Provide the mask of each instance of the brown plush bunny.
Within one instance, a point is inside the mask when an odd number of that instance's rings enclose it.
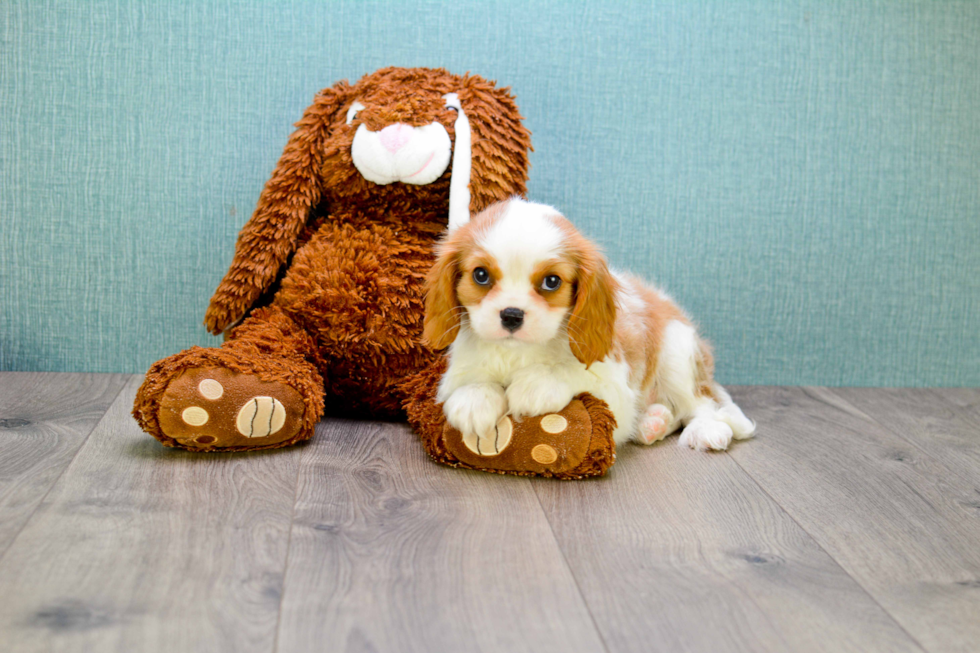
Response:
[[[433,399],[442,361],[421,344],[424,278],[432,263],[434,244],[449,224],[460,224],[494,202],[525,192],[530,137],[509,91],[475,75],[455,76],[441,69],[384,68],[352,84],[343,81],[319,93],[301,118],[258,202],[254,215],[240,232],[232,265],[214,294],[204,320],[213,333],[227,332],[221,348],[192,348],[153,364],[137,394],[133,413],[142,428],[164,444],[196,451],[236,451],[287,446],[310,437],[322,414],[399,418],[408,415],[430,453],[441,462],[475,467],[445,446],[444,423]],[[591,419],[572,419],[584,442],[611,440],[603,428],[593,429]],[[559,476],[571,471],[552,466]]]

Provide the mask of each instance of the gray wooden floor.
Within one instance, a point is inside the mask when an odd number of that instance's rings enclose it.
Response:
[[[624,447],[612,472],[600,481],[566,482],[508,477],[448,469],[430,462],[405,425],[330,420],[321,423],[311,444],[271,452],[203,456],[164,448],[139,430],[128,413],[140,378],[121,375],[5,373],[0,375],[0,649],[7,651],[612,651],[978,651],[980,642],[980,389],[918,390],[733,387],[733,396],[759,425],[758,437],[715,455],[675,447],[676,438],[651,448]]]

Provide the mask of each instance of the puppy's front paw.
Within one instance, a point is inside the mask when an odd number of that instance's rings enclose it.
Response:
[[[477,449],[482,450],[481,442],[496,440],[496,425],[507,411],[507,401],[502,387],[491,384],[475,384],[462,387],[453,392],[442,407],[448,423],[463,434],[464,439],[473,440]]]
[[[535,416],[559,412],[569,404],[574,396],[568,385],[552,376],[533,374],[527,374],[516,378],[508,387],[506,391],[506,399],[510,414],[517,419],[523,416]]]
[[[726,422],[704,417],[693,419],[682,431],[678,444],[682,446],[688,446],[699,451],[710,450],[726,450],[733,437],[733,430]]]
[[[676,429],[678,423],[671,412],[666,406],[659,404],[654,404],[647,409],[641,420],[637,440],[643,444],[650,445],[660,441]]]

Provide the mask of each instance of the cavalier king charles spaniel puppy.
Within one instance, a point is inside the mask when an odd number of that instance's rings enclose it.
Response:
[[[448,368],[439,385],[437,398],[449,423],[466,436],[493,439],[497,422],[508,413],[516,419],[561,411],[577,394],[588,392],[607,403],[616,420],[615,441],[620,444],[630,439],[649,445],[682,428],[679,443],[700,450],[725,450],[733,439],[750,438],[756,428],[713,377],[712,351],[680,308],[667,295],[631,276],[611,271],[600,253],[555,208],[514,198],[491,206],[451,233],[439,245],[436,262],[426,280],[427,290],[423,338],[433,349],[449,348]]]

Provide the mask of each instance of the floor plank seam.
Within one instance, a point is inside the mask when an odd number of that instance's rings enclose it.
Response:
[[[561,555],[562,561],[573,581],[584,606],[588,613],[593,626],[605,652],[610,653],[610,649],[592,611],[579,583],[579,581],[574,572],[557,537],[552,523],[548,516],[547,512],[544,508],[539,494],[536,487],[528,479],[527,483],[531,484],[536,500],[548,526],[554,542]],[[560,481],[550,480],[553,482],[563,483],[566,481]]]
[[[305,455],[301,455],[297,463],[294,484],[294,499],[291,507],[291,511],[289,523],[289,533],[287,537],[287,548],[283,566],[282,579],[282,583],[278,605],[276,626],[274,632],[273,646],[272,653],[277,653],[280,633],[280,628],[282,619],[283,603],[286,591],[286,578],[289,567],[289,563],[296,510],[299,493],[299,482],[302,469],[302,465]]]
[[[106,416],[124,391],[129,385],[133,377],[140,376],[134,374],[122,384],[116,394],[108,404],[102,415],[84,436],[69,462],[63,468],[48,488],[37,505],[8,544],[0,554],[0,563],[27,527],[33,520],[54,488],[58,485],[61,479],[72,466],[91,436],[105,420]]]
[[[929,651],[916,637],[911,634],[892,612],[880,603],[860,581],[856,578],[822,545],[817,537],[803,526],[785,507],[781,502],[777,501],[767,489],[730,454],[727,450],[724,454],[729,457],[766,496],[811,540],[833,563],[838,568],[859,587],[864,594],[887,615],[897,628],[907,635],[924,653]]]

